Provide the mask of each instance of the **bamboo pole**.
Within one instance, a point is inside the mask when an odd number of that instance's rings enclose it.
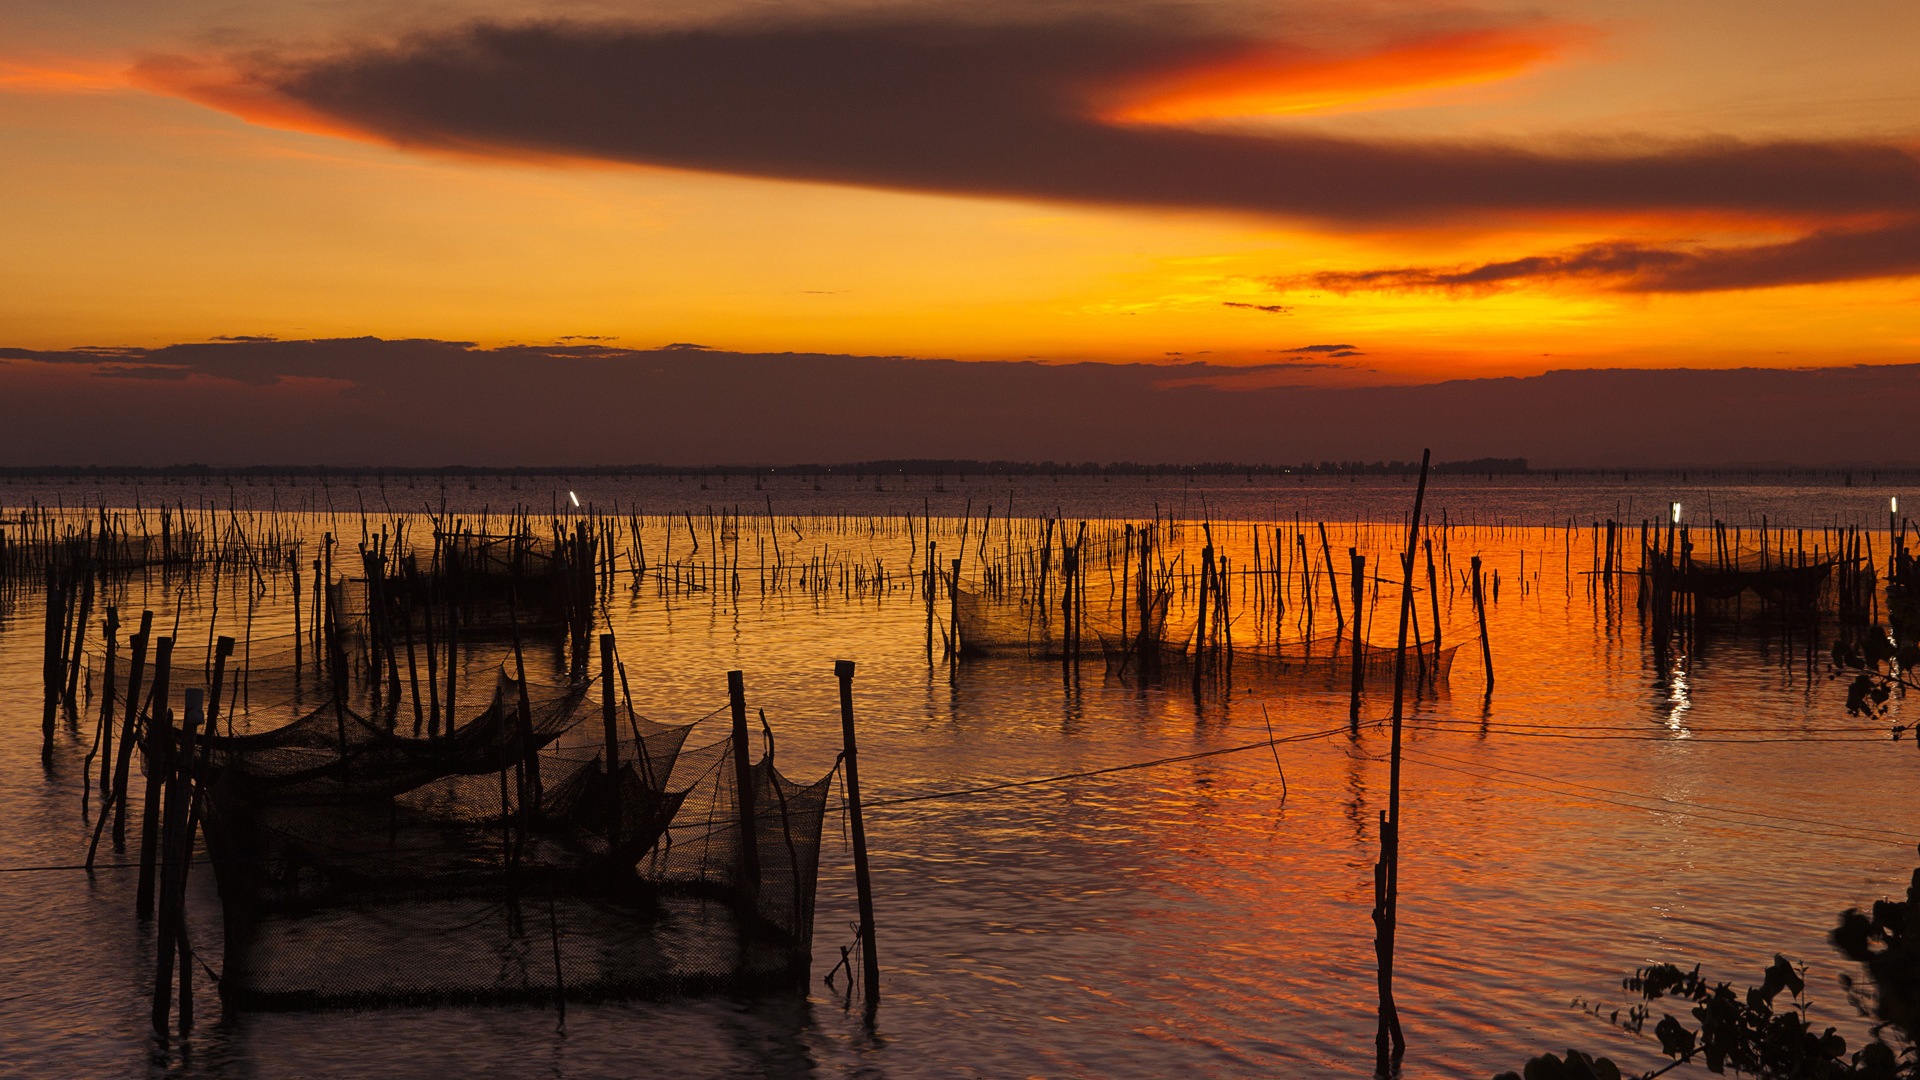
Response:
[[[145,792],[136,907],[136,915],[143,920],[151,917],[154,911],[158,849],[161,825],[161,798],[171,760],[170,733],[167,729],[170,665],[174,642],[173,637],[162,637],[157,640],[152,702],[148,715],[147,729],[143,741],[147,763],[147,782]]]
[[[614,634],[604,633],[599,636],[602,692],[602,710],[604,749],[604,769],[608,781],[606,807],[609,856],[613,855],[619,840],[623,814],[620,785],[619,738],[616,708],[617,704],[614,681]]]
[[[1378,891],[1374,916],[1377,932],[1379,1015],[1376,1043],[1380,1074],[1386,1075],[1406,1051],[1393,991],[1394,951],[1397,932],[1397,896],[1401,818],[1402,741],[1409,628],[1415,611],[1413,574],[1431,450],[1424,452],[1413,512],[1401,562],[1402,580],[1391,721],[1389,807],[1382,820],[1380,841],[1384,874],[1377,872],[1376,880],[1385,886]]]
[[[835,671],[839,684],[843,742],[843,760],[848,806],[848,821],[853,847],[864,978],[863,985],[865,1002],[870,1016],[879,999],[879,968],[875,938],[875,921],[867,843],[864,828],[858,770],[858,758],[852,692],[855,663],[849,659],[835,662]]]
[[[111,605],[107,608],[103,631],[104,653],[100,723],[100,769],[99,780],[102,817],[106,812],[112,789],[114,736],[113,727],[116,684],[117,634],[119,624],[117,607]]]
[[[758,907],[760,880],[752,765],[749,758],[747,718],[743,671],[734,670],[727,673],[732,726],[732,756],[734,765],[740,849],[739,868],[743,932],[749,931],[759,920]]]
[[[1485,698],[1490,701],[1494,686],[1494,670],[1487,628],[1487,618],[1482,578],[1481,557],[1475,554],[1471,559],[1470,570],[1472,577],[1472,596],[1479,627],[1485,677]]]
[[[1359,722],[1364,674],[1364,649],[1361,616],[1364,598],[1365,570],[1365,556],[1359,554],[1356,548],[1350,546],[1351,583],[1354,619],[1353,623],[1354,631],[1351,637],[1350,708],[1350,726],[1357,728]]]

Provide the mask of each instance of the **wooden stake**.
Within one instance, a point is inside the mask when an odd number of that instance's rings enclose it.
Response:
[[[1471,558],[1470,570],[1472,577],[1472,598],[1475,608],[1480,631],[1485,679],[1485,698],[1490,700],[1493,692],[1494,684],[1494,671],[1487,629],[1487,618],[1482,580],[1481,557],[1476,555]]]
[[[740,834],[740,883],[744,933],[759,921],[758,902],[760,882],[752,766],[749,758],[747,717],[742,670],[733,670],[726,673],[732,717],[732,755],[735,768],[737,815]]]
[[[1402,740],[1409,627],[1414,613],[1413,572],[1431,450],[1425,451],[1405,548],[1401,560],[1402,584],[1396,652],[1390,752],[1389,808],[1382,822],[1381,845],[1385,887],[1378,900],[1374,916],[1377,925],[1379,969],[1379,1024],[1376,1041],[1380,1070],[1385,1075],[1390,1058],[1396,1061],[1404,1054],[1405,1045],[1393,992],[1394,950],[1397,928],[1397,892],[1401,828],[1400,805],[1402,761]]]
[[[958,627],[959,587],[961,559],[956,558],[951,561],[951,576],[949,580],[950,610],[948,656],[950,660],[957,660],[960,648],[960,639]]]
[[[1359,554],[1356,548],[1350,547],[1349,552],[1352,580],[1351,584],[1354,616],[1354,631],[1351,637],[1350,707],[1350,726],[1358,727],[1362,696],[1364,651],[1361,615],[1364,597],[1365,569],[1366,558]]]
[[[153,617],[152,610],[144,610],[139,629],[130,641],[132,651],[126,705],[122,723],[121,741],[116,757],[112,800],[114,804],[113,840],[116,848],[124,845],[128,786],[132,752],[138,735],[138,719],[141,709],[140,696]],[[89,853],[89,866],[98,847],[99,829],[97,825],[93,844]]]
[[[117,636],[119,623],[116,607],[110,605],[107,609],[103,634],[105,651],[103,670],[100,728],[101,759],[99,781],[101,800],[101,811],[104,818],[112,790],[114,734],[113,726],[116,684]]]
[[[852,692],[855,663],[849,659],[835,662],[835,673],[839,682],[843,741],[843,761],[848,803],[848,819],[854,854],[864,978],[863,982],[865,1002],[870,1014],[879,1001],[879,975],[869,862],[862,813]]]
[[[607,633],[599,636],[601,666],[603,734],[604,738],[604,768],[608,783],[607,810],[607,835],[610,857],[618,843],[623,813],[619,780],[620,769],[617,712],[617,701],[614,683],[614,635]]]
[[[52,766],[55,725],[59,704],[61,676],[57,660],[65,617],[64,613],[65,595],[51,561],[46,570],[46,606],[43,633],[43,703],[41,760],[44,769]]]
[[[148,715],[147,731],[142,741],[146,755],[148,780],[145,793],[136,906],[137,918],[149,919],[154,912],[158,849],[161,825],[161,799],[167,773],[171,765],[171,742],[167,709],[171,656],[174,643],[172,637],[162,637],[157,640],[152,702]]]
[[[1336,614],[1336,634],[1344,632],[1345,618],[1341,608],[1336,572],[1331,559],[1330,546],[1324,522],[1318,522],[1318,528],[1323,547],[1323,556],[1326,566],[1326,572],[1330,593]],[[1357,591],[1354,609],[1356,613],[1356,626],[1358,622],[1359,600]],[[1308,573],[1307,568],[1303,562],[1302,573]],[[1302,548],[1306,544],[1302,536]]]

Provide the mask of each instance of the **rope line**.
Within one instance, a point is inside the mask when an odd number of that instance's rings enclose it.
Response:
[[[1028,787],[1181,763],[1269,748],[1282,744],[1322,739],[1351,732],[1351,727],[1344,726],[1223,748],[1069,773],[995,783],[978,787],[902,797],[863,803],[863,809],[877,809],[914,803],[961,798],[1004,790]],[[1388,721],[1374,720],[1362,725],[1377,728]]]

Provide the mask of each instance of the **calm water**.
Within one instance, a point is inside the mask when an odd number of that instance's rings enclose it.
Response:
[[[1278,733],[1285,782],[1266,748],[1007,790],[875,807],[869,816],[885,999],[870,1030],[818,978],[852,935],[850,857],[830,817],[816,930],[815,986],[807,999],[223,1016],[209,994],[196,1034],[168,1058],[145,1035],[152,941],[132,917],[133,874],[11,869],[77,863],[91,824],[80,813],[80,765],[90,738],[63,725],[54,770],[38,764],[40,599],[28,596],[0,614],[0,1070],[24,1076],[1368,1076],[1372,1071],[1374,822],[1385,809],[1385,732],[1346,732],[1343,692],[1310,682],[1241,682],[1198,703],[1183,686],[1142,689],[1106,676],[1097,661],[1071,677],[1055,664],[996,658],[928,669],[923,607],[903,590],[879,597],[761,596],[749,569],[739,601],[712,594],[617,591],[609,615],[633,675],[636,704],[649,716],[687,722],[725,704],[724,671],[746,670],[751,704],[766,709],[790,776],[818,776],[839,749],[833,659],[857,660],[863,778],[874,803],[1242,746]],[[1700,961],[1722,978],[1756,976],[1777,949],[1809,964],[1818,1014],[1858,1034],[1834,977],[1846,968],[1823,942],[1837,911],[1903,887],[1920,834],[1912,745],[1849,717],[1804,638],[1789,641],[1776,624],[1711,635],[1686,676],[1662,681],[1654,671],[1630,590],[1610,608],[1587,590],[1594,518],[1642,518],[1678,500],[1730,522],[1884,524],[1887,490],[1454,480],[1433,492],[1435,518],[1504,526],[1454,530],[1445,538],[1456,576],[1471,553],[1504,579],[1490,614],[1499,685],[1483,708],[1478,663],[1464,648],[1447,693],[1418,703],[1408,732],[1399,950],[1407,1076],[1486,1076],[1567,1044],[1656,1064],[1654,1051],[1567,1006],[1575,998],[1619,1003],[1618,980],[1638,964]],[[793,551],[880,557],[897,574],[908,562],[904,525],[789,515],[932,512],[944,548],[964,512],[1331,522],[1336,550],[1357,534],[1341,522],[1391,522],[1407,512],[1412,484],[844,480],[844,489],[687,478],[579,490],[582,500],[652,512],[736,505],[765,515],[767,498]],[[334,510],[301,525],[357,537],[361,502],[371,515],[440,507],[440,485],[0,487],[8,513],[32,501]],[[145,605],[170,626],[177,600],[183,642],[204,640],[212,598],[135,580],[119,598],[124,620]],[[524,501],[540,511],[566,498],[526,480],[448,487],[445,505],[467,512]],[[1469,601],[1442,587],[1442,622],[1450,641],[1470,642]],[[271,596],[257,614],[257,637],[285,632],[287,612]],[[1386,525],[1359,528],[1375,553],[1394,542]],[[1239,564],[1253,531],[1220,529]],[[197,873],[195,904],[213,904],[211,874]],[[1368,716],[1385,713],[1385,694],[1370,698]]]

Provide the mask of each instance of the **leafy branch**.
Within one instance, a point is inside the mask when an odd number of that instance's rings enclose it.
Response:
[[[1672,1062],[1660,1069],[1637,1074],[1637,1080],[1649,1080],[1683,1064],[1699,1063],[1715,1074],[1731,1073],[1768,1080],[1915,1080],[1920,1077],[1920,1052],[1916,1052],[1916,1035],[1920,1035],[1920,870],[1915,870],[1906,901],[1879,901],[1868,914],[1855,909],[1844,913],[1829,938],[1838,951],[1865,968],[1868,980],[1840,979],[1850,1002],[1875,1021],[1871,1041],[1849,1056],[1846,1041],[1832,1026],[1820,1030],[1810,1021],[1804,970],[1778,954],[1758,985],[1739,995],[1729,983],[1707,980],[1697,967],[1687,971],[1669,963],[1640,969],[1621,984],[1642,1000],[1625,1011],[1614,1010],[1605,1019],[1625,1031],[1642,1036],[1653,1015],[1652,1003],[1664,1000],[1690,1004],[1691,1025],[1668,1012],[1652,1027],[1652,1036]],[[1494,1080],[1627,1080],[1611,1060],[1570,1049],[1563,1058],[1549,1053],[1529,1060],[1522,1071],[1502,1073]]]
[[[1920,690],[1920,645],[1912,642],[1900,644],[1882,627],[1877,625],[1864,635],[1835,641],[1831,650],[1832,678],[1852,676],[1847,692],[1846,707],[1850,715],[1873,717],[1887,716],[1890,699],[1909,690]],[[1896,725],[1891,730],[1896,741],[1904,734],[1907,725]]]

